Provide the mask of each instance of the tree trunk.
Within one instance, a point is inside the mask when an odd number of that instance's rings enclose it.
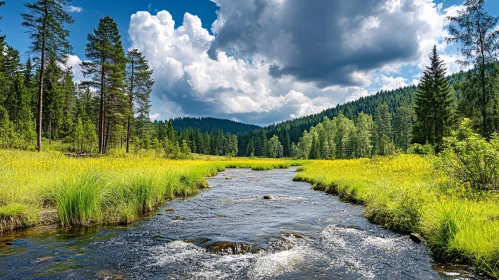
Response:
[[[105,154],[107,151],[109,137],[110,127],[110,120],[107,120],[107,124],[104,143],[104,147],[103,149]]]
[[[486,96],[485,77],[485,64],[484,57],[482,57],[482,61],[483,65],[481,71],[482,91],[482,102],[483,102],[482,106],[483,126],[483,131],[484,137],[486,137],[489,141],[489,135],[487,127],[487,111]]]
[[[105,68],[103,64],[101,67],[101,80],[100,95],[100,99],[99,120],[99,129],[98,127],[99,133],[99,152],[100,154],[104,154],[104,106],[104,84]],[[104,65],[104,61],[103,57],[101,61]]]
[[[42,26],[42,37],[41,58],[39,84],[39,103],[38,120],[37,135],[37,139],[38,151],[42,153],[42,132],[43,110],[43,92],[44,76],[45,56],[46,40],[45,36],[47,23],[48,11],[48,4],[45,0],[44,11],[44,16]]]
[[[49,115],[49,144],[52,144],[52,120],[50,114]]]
[[[131,119],[133,116],[133,99],[134,79],[134,61],[132,57],[131,64],[131,72],[132,70],[131,77],[131,81],[129,97],[129,108],[130,110],[128,118],[127,127],[127,136],[126,149],[126,153],[129,153],[129,149],[131,134]]]

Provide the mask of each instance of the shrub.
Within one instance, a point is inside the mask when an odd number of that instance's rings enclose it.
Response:
[[[441,154],[441,158],[439,162],[439,167],[449,175],[451,179],[465,187],[474,191],[495,190],[499,190],[499,137],[495,134],[489,142],[472,130],[472,122],[468,119],[464,119],[458,129],[452,133],[450,137],[444,138],[444,149]]]
[[[408,152],[409,154],[426,155],[431,155],[435,154],[434,148],[432,145],[428,144],[422,145],[418,143],[414,143],[416,144],[413,144],[409,147]]]

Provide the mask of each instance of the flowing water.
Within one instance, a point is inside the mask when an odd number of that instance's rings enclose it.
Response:
[[[24,279],[28,278],[47,279],[69,278],[74,279],[249,279],[458,279],[475,278],[463,270],[446,267],[438,269],[424,245],[413,243],[408,236],[390,232],[370,223],[361,217],[362,207],[341,202],[336,197],[312,190],[307,183],[291,182],[296,170],[292,169],[257,172],[242,169],[228,170],[209,180],[210,188],[191,198],[174,200],[165,204],[156,214],[128,227],[97,227],[71,231],[40,227],[3,237],[0,242],[0,279]],[[273,196],[270,200],[263,199],[267,195]]]

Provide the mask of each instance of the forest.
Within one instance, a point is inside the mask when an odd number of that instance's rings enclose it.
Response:
[[[23,25],[32,39],[31,54],[26,61],[21,61],[19,52],[8,44],[8,38],[2,37],[0,43],[5,50],[0,56],[0,77],[2,84],[0,91],[0,148],[42,151],[44,145],[49,149],[80,154],[105,153],[111,151],[116,154],[153,150],[170,158],[188,157],[192,153],[219,155],[267,157],[284,157],[308,159],[343,159],[402,153],[431,153],[442,149],[443,140],[465,118],[470,119],[483,137],[489,139],[499,127],[498,98],[499,92],[495,86],[499,78],[495,52],[495,34],[489,34],[495,19],[490,17],[483,32],[487,40],[477,47],[465,34],[472,32],[473,26],[464,26],[458,17],[452,20],[456,24],[448,41],[461,42],[470,47],[462,50],[466,60],[460,62],[471,69],[447,77],[446,68],[435,47],[428,60],[428,66],[419,86],[412,86],[391,91],[384,91],[329,109],[317,114],[270,125],[264,128],[221,119],[184,117],[171,120],[150,120],[150,97],[154,85],[153,72],[144,56],[137,49],[125,52],[116,22],[110,17],[102,18],[92,34],[88,35],[86,49],[87,60],[81,64],[85,77],[84,81],[74,82],[71,68],[63,66],[73,47],[68,40],[71,17],[64,9],[64,3],[55,1],[50,11],[45,11],[40,3],[26,4],[27,13],[22,14]],[[32,23],[45,20],[51,21],[45,26]]]
[[[0,36],[0,128],[0,205],[0,233],[41,225],[56,225],[62,228],[83,228],[100,224],[112,225],[132,223],[178,197],[187,198],[208,188],[207,179],[228,168],[251,168],[254,172],[298,166],[294,181],[311,183],[313,189],[336,195],[343,201],[365,206],[362,217],[383,228],[411,236],[412,240],[424,241],[438,262],[469,264],[480,274],[499,279],[499,119],[499,19],[485,11],[485,0],[466,0],[462,10],[447,18],[449,22],[447,43],[458,47],[463,71],[450,75],[436,44],[430,52],[419,84],[390,91],[383,91],[315,114],[262,127],[209,117],[181,117],[169,120],[151,119],[151,97],[155,88],[154,71],[141,51],[136,49],[125,50],[118,24],[111,16],[102,17],[86,39],[85,60],[81,62],[84,79],[76,82],[72,68],[66,66],[73,49],[69,37],[73,19],[67,9],[68,0],[27,0],[21,15],[22,25],[31,42],[28,55],[24,56],[10,44],[8,36]],[[266,193],[257,197],[235,199],[261,203],[276,209],[271,203],[291,203],[302,198],[275,199]],[[356,231],[357,227],[329,224],[328,228]],[[170,217],[176,209],[164,209],[154,217]],[[251,184],[258,175],[240,173],[248,178],[244,183]],[[224,214],[211,213],[217,219],[231,219]],[[181,224],[184,217],[173,216],[174,224]],[[0,1],[0,14],[5,11],[6,1]],[[226,176],[217,180],[230,181],[238,178]],[[310,240],[289,232],[296,239]],[[368,236],[376,241],[384,238]],[[235,202],[224,200],[222,205]]]

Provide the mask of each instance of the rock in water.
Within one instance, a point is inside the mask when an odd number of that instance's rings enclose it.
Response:
[[[410,239],[416,243],[421,243],[422,241],[422,239],[420,235],[416,233],[411,233],[410,235]]]
[[[224,241],[219,241],[211,243],[207,246],[206,247],[207,250],[214,253],[231,254],[233,255],[238,254],[244,254],[253,251],[251,246],[248,244],[236,242]]]

